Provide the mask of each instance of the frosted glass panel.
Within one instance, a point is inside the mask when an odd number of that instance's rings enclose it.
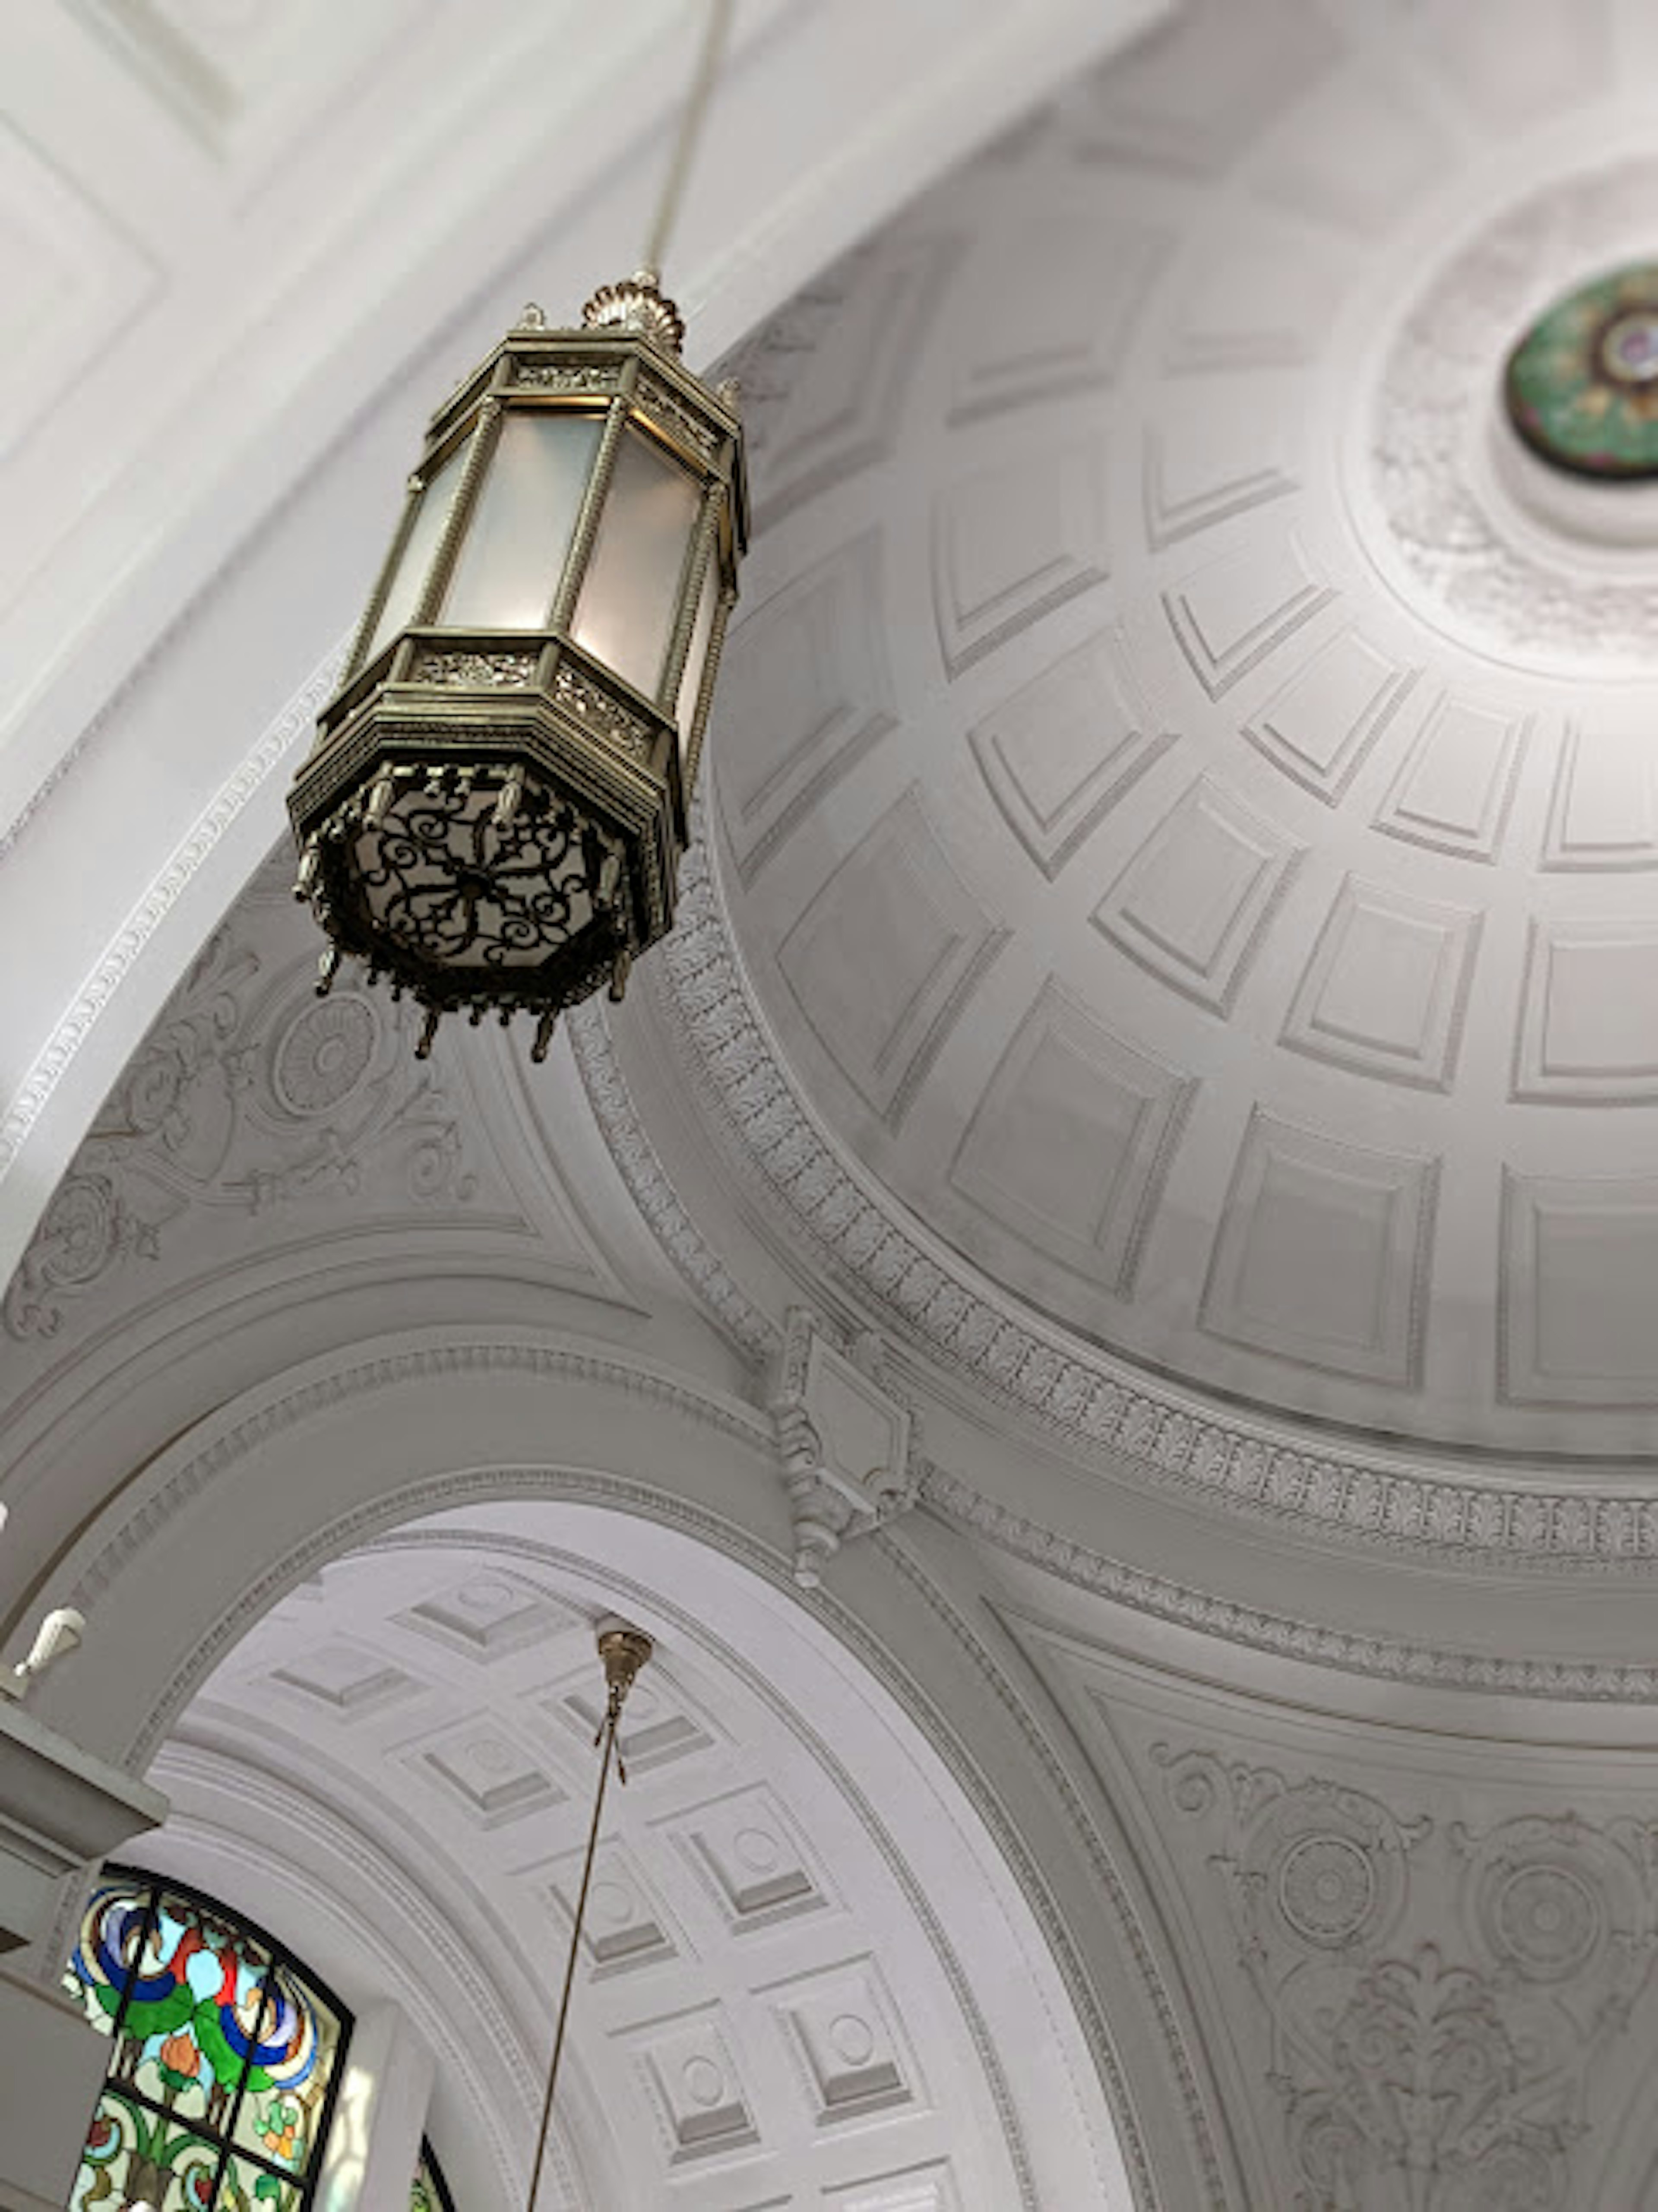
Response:
[[[623,436],[594,550],[577,606],[574,635],[576,642],[641,690],[653,696],[658,690],[672,625],[688,544],[697,520],[701,486],[641,432],[630,428]]]
[[[720,563],[717,550],[712,551],[706,567],[697,613],[681,683],[676,715],[683,760],[694,723],[720,589]]]
[[[372,658],[411,619],[452,503],[466,447],[465,441],[450,453],[428,483],[421,499],[366,657]]]
[[[604,420],[601,415],[564,410],[516,409],[506,413],[441,617],[447,627],[541,629],[548,621]]]

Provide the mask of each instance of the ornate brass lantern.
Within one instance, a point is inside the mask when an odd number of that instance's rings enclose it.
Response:
[[[595,294],[578,329],[550,329],[534,307],[434,415],[395,538],[288,805],[301,855],[298,884],[331,941],[319,988],[325,990],[343,953],[411,994],[427,1008],[422,1057],[446,1010],[538,1016],[533,1057],[544,1059],[559,1012],[605,985],[619,999],[633,960],[671,927],[689,799],[746,533],[746,493],[735,386],[710,389],[681,362],[682,319],[650,270]]]

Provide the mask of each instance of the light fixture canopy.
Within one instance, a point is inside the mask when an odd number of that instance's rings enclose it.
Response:
[[[533,307],[434,416],[395,537],[288,804],[301,856],[296,895],[309,899],[330,940],[319,989],[328,989],[342,955],[359,960],[427,1008],[422,1057],[446,1011],[537,1017],[534,1057],[544,1058],[559,1012],[605,987],[620,999],[633,961],[672,926],[679,857],[749,518],[736,386],[709,386],[680,360],[684,324],[650,268],[596,292],[578,329],[553,329]]]

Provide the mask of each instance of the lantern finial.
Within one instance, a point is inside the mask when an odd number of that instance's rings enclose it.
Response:
[[[584,307],[582,319],[585,327],[627,330],[638,332],[676,356],[680,353],[685,336],[685,325],[677,304],[660,292],[659,274],[653,268],[643,267],[629,278],[599,287]]]

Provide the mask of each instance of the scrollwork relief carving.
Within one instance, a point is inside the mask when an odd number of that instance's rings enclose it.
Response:
[[[775,1372],[770,1403],[795,1529],[794,1579],[805,1588],[817,1587],[827,1562],[844,1543],[884,1524],[914,1504],[919,1489],[915,1418],[887,1382],[881,1340],[871,1330],[841,1340],[806,1308],[790,1309],[784,1346]]]
[[[1573,1814],[1517,1815],[1483,1830],[1389,1806],[1357,1790],[1158,1744],[1151,1752],[1174,1812],[1203,1831],[1209,1875],[1221,1881],[1241,1973],[1271,2039],[1265,2073],[1282,2112],[1282,2145],[1297,2212],[1568,2212],[1594,2200],[1595,2125],[1611,2132],[1601,2063],[1630,2027],[1649,1985],[1658,1942],[1658,1828],[1625,1818],[1598,1826]]]
[[[389,1176],[405,1202],[467,1204],[477,1190],[456,1117],[437,1079],[413,1061],[401,1010],[348,988],[318,1000],[308,964],[272,959],[225,928],[211,938],[106,1103],[53,1197],[0,1303],[0,1324],[14,1340],[51,1337],[62,1327],[65,1309],[128,1262],[158,1261],[195,1207],[262,1213],[313,1199],[359,1193],[369,1171]]]

